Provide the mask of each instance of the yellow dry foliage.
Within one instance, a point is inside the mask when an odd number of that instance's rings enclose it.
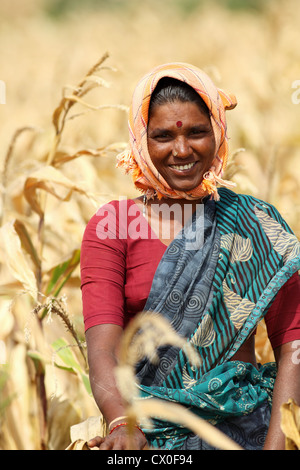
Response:
[[[69,9],[65,16],[55,21],[44,13],[45,0],[2,0],[0,6],[0,81],[5,84],[5,105],[1,87],[0,210],[0,449],[65,449],[70,443],[70,428],[99,413],[89,390],[82,317],[79,269],[79,248],[86,223],[101,204],[119,196],[132,197],[137,194],[127,177],[115,168],[115,157],[127,144],[127,111],[133,89],[139,77],[157,64],[174,60],[193,63],[208,72],[218,85],[236,94],[239,105],[228,116],[231,155],[235,156],[225,175],[237,183],[237,191],[249,193],[275,204],[299,237],[300,229],[299,180],[299,127],[300,107],[297,86],[299,79],[299,15],[298,0],[266,2],[263,11],[229,10],[220,2],[202,1],[190,14],[175,7],[172,2],[126,1],[127,9]],[[260,325],[257,334],[256,352],[261,363],[273,358],[264,325]]]
[[[287,403],[284,403],[281,407],[281,428],[284,433],[286,437],[286,444],[285,446],[286,450],[300,450],[300,408],[293,399],[289,399]]]

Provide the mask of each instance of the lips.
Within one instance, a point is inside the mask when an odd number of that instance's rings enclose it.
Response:
[[[179,165],[170,165],[171,168],[176,170],[179,171],[187,171],[193,168],[196,164],[196,162],[190,162],[192,163],[188,163]]]

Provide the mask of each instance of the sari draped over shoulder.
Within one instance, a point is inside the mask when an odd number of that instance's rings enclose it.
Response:
[[[276,363],[262,364],[258,369],[251,364],[230,360],[255,329],[282,286],[300,267],[300,243],[274,207],[251,196],[239,195],[221,187],[219,201],[207,199],[196,212],[179,234],[168,247],[156,271],[145,310],[163,315],[177,332],[196,348],[201,358],[201,366],[197,369],[190,364],[183,349],[172,346],[162,346],[158,352],[160,359],[159,364],[153,364],[149,358],[145,358],[137,365],[137,377],[141,400],[153,397],[178,403],[186,407],[197,415],[214,424],[220,423],[229,418],[249,415],[268,400],[271,404],[273,387],[276,376]],[[191,431],[174,423],[154,419],[152,429],[143,428],[149,442],[154,447],[174,449],[181,448]]]

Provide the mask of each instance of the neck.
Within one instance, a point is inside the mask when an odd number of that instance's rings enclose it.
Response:
[[[183,198],[175,199],[177,198],[163,198],[159,199],[156,195],[155,198],[148,201],[148,204],[166,204],[170,206],[175,205],[173,204],[178,204],[182,206],[188,205],[192,205],[197,206],[197,204],[201,204],[204,200],[202,198],[196,199],[191,200]]]

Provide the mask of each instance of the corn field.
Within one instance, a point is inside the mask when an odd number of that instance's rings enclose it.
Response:
[[[1,118],[0,185],[0,239],[0,450],[65,450],[71,442],[70,430],[73,426],[99,414],[90,391],[81,305],[79,261],[81,239],[87,222],[101,204],[120,196],[133,197],[138,196],[127,176],[115,168],[116,156],[127,144],[127,112],[132,92],[138,79],[155,65],[172,61],[190,62],[206,71],[220,87],[237,94],[238,108],[228,113],[231,160],[226,176],[237,183],[237,191],[254,195],[275,205],[300,238],[300,140],[299,136],[300,100],[300,59],[299,36],[300,12],[298,0],[226,1],[174,0],[141,2],[134,0],[88,1],[84,7],[66,0],[2,0],[0,7],[0,114]],[[298,406],[291,401],[283,406],[283,425],[288,448],[300,448],[300,414]],[[257,333],[256,350],[259,363],[274,360],[263,323]],[[122,383],[129,383],[124,395],[130,391],[130,372],[127,380],[122,374]],[[125,357],[123,374],[132,359]],[[132,416],[149,410],[131,410]],[[191,423],[191,428],[198,430],[199,423]],[[181,416],[184,424],[190,417]]]

